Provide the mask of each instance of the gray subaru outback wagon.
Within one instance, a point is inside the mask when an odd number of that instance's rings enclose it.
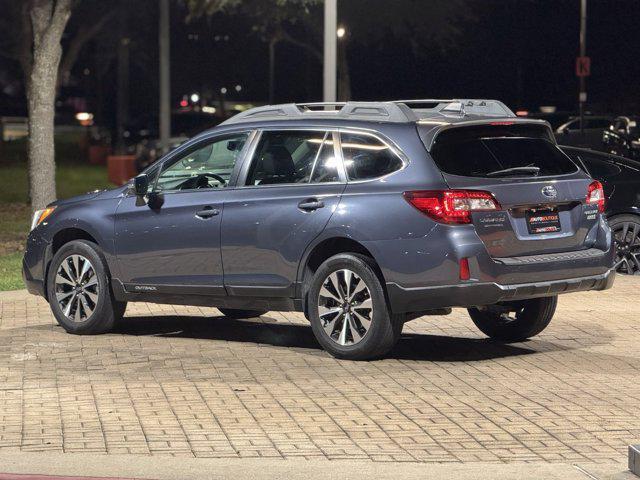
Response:
[[[215,306],[226,316],[248,318],[273,310],[303,311],[319,343],[335,357],[367,360],[387,354],[398,341],[404,323],[423,315],[447,315],[453,307],[466,307],[472,320],[488,337],[507,342],[522,341],[541,332],[551,322],[559,293],[610,288],[614,279],[612,235],[604,217],[603,187],[578,168],[556,145],[550,126],[544,121],[517,118],[503,103],[491,100],[416,100],[335,104],[290,104],[260,107],[246,111],[178,147],[125,186],[56,202],[35,213],[24,259],[24,279],[30,292],[44,296],[61,326],[71,334],[107,333],[123,316],[128,301]]]

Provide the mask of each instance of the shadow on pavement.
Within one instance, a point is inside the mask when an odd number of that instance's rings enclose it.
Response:
[[[310,326],[281,323],[269,323],[267,317],[263,317],[267,322],[250,320],[234,320],[223,317],[161,316],[127,317],[112,333],[136,336],[151,336],[198,339],[266,344],[277,347],[298,348],[320,350],[320,346],[315,339]],[[524,347],[527,344],[509,345],[482,338],[453,337],[427,334],[404,334],[396,347],[387,357],[399,359],[455,362],[462,361],[476,361],[537,353],[537,349]],[[545,342],[545,350],[549,350],[549,342]],[[565,349],[559,345],[557,349]]]

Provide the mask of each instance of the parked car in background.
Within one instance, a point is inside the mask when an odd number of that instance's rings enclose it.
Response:
[[[123,315],[128,301],[216,306],[225,316],[246,318],[261,315],[272,309],[304,311],[319,344],[338,358],[365,359],[383,356],[397,343],[405,322],[423,315],[446,315],[455,307],[467,308],[472,321],[487,337],[514,343],[536,335],[546,328],[555,313],[558,293],[608,289],[614,281],[612,235],[604,216],[604,189],[559,149],[546,121],[517,118],[504,104],[493,100],[407,100],[391,102],[349,102],[345,104],[287,104],[250,109],[184,143],[136,177],[128,186],[56,202],[34,215],[24,259],[24,277],[29,291],[46,297],[59,324],[72,334],[106,333]]]
[[[580,117],[573,117],[558,127],[555,132],[556,139],[560,144],[587,148],[597,150],[603,150],[602,138],[603,132],[609,127],[611,120],[609,117],[601,116],[589,116],[584,116],[584,130],[581,132],[581,122]]]
[[[640,127],[638,123],[640,121],[640,117],[619,116],[615,119],[603,133],[602,140],[605,150],[613,154],[635,159],[640,159]]]
[[[617,249],[616,268],[619,273],[630,274],[640,274],[640,162],[619,156],[580,148],[561,146],[561,149],[595,179],[602,183],[606,199],[606,208],[605,212],[614,235],[614,239]]]

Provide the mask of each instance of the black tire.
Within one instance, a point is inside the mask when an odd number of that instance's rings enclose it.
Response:
[[[53,313],[57,321],[68,333],[82,335],[92,335],[105,333],[110,331],[116,322],[122,319],[127,303],[115,300],[110,285],[110,276],[106,262],[100,249],[95,243],[85,240],[74,240],[62,246],[54,256],[50,265],[47,277],[47,297]],[[57,300],[58,287],[56,285],[56,276],[62,262],[67,260],[71,255],[80,255],[88,260],[93,268],[97,284],[96,300],[92,312],[84,319],[80,321],[74,321],[63,312],[62,307]]]
[[[346,253],[333,256],[320,265],[311,280],[307,300],[307,308],[313,332],[317,340],[325,350],[336,358],[354,360],[367,360],[382,357],[392,349],[400,338],[405,315],[392,315],[381,283],[375,272],[375,265],[369,257],[357,254]],[[325,322],[320,318],[319,305],[320,292],[325,282],[331,274],[346,269],[359,276],[359,281],[363,281],[368,290],[366,299],[371,298],[372,309],[368,329],[357,343],[341,345],[338,340],[325,331]],[[341,322],[340,318],[334,322]],[[350,340],[355,341],[353,335]]]
[[[640,275],[640,216],[629,214],[623,214],[610,217],[608,222],[613,234],[616,247],[616,256],[615,263],[617,272],[621,274],[634,275]]]
[[[510,343],[523,341],[540,333],[548,326],[555,312],[557,304],[557,296],[537,298],[527,300],[508,302],[502,302],[497,305],[490,305],[485,307],[468,309],[469,314],[475,325],[490,338]],[[505,318],[505,314],[510,316]]]
[[[217,309],[226,317],[234,319],[253,318],[261,316],[267,313],[267,311],[257,310],[238,309],[222,308]]]

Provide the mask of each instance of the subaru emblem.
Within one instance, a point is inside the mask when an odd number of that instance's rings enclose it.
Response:
[[[548,186],[543,187],[541,191],[543,195],[549,198],[555,198],[557,195],[557,191],[555,187],[551,185],[546,185]]]

